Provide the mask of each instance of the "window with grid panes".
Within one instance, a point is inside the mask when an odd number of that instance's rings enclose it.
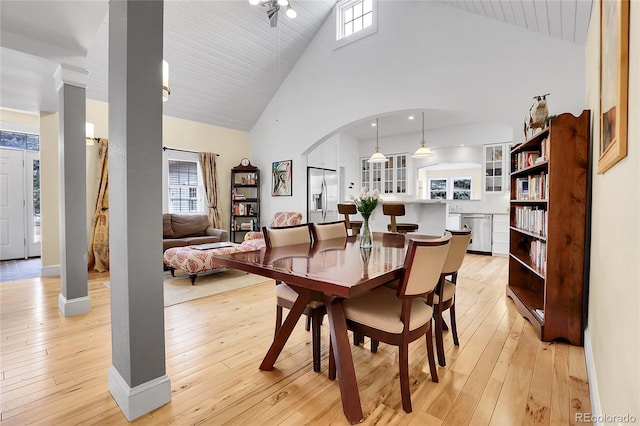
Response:
[[[403,194],[407,192],[407,166],[406,162],[407,158],[407,155],[403,154],[396,156],[396,168],[395,185],[396,189],[395,192]]]
[[[353,0],[349,1],[346,1],[339,5],[337,38],[338,40],[352,35],[370,27],[373,25],[373,16],[374,12],[373,7],[373,0]]]
[[[169,198],[169,211],[172,213],[200,213],[200,205],[198,173],[197,163],[192,161],[168,160]]]

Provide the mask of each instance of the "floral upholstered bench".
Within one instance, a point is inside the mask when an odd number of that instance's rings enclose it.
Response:
[[[198,273],[210,271],[218,269],[223,269],[224,267],[215,263],[214,259],[214,255],[229,254],[256,250],[256,247],[248,244],[226,243],[217,243],[222,247],[212,248],[208,248],[214,245],[206,244],[199,246],[190,246],[170,248],[164,252],[163,260],[164,264],[170,271],[173,277],[176,269],[180,269],[188,274],[192,284],[194,284]]]

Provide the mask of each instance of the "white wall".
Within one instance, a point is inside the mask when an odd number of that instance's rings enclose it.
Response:
[[[640,420],[640,198],[640,70],[640,2],[631,2],[630,42],[629,51],[628,155],[604,174],[596,175],[598,148],[600,141],[599,108],[599,4],[595,2],[587,42],[586,86],[588,107],[592,110],[593,171],[590,286],[588,308],[588,328],[585,351],[590,369],[589,381],[594,413],[611,415],[631,415]]]
[[[584,108],[584,48],[432,2],[379,1],[378,32],[334,51],[334,20],[327,19],[251,131],[251,152],[261,168],[269,167],[272,161],[293,159],[294,176],[303,176],[304,161],[301,157],[313,144],[345,125],[364,118],[406,109],[445,109],[485,116],[489,122],[501,123],[515,129],[507,140],[522,134],[522,121],[531,104],[532,95],[550,92],[550,114],[565,111],[578,112]],[[305,211],[306,181],[295,179],[292,197],[273,197],[263,189],[263,220],[278,210]]]

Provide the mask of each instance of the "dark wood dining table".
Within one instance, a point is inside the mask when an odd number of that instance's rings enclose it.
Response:
[[[342,302],[346,298],[355,297],[400,277],[409,238],[402,234],[386,233],[373,233],[373,248],[361,250],[358,236],[320,241],[313,244],[295,245],[215,256],[215,262],[227,267],[283,281],[296,291],[299,295],[282,326],[276,335],[260,366],[260,370],[272,370],[276,361],[291,333],[310,300],[322,300],[326,305],[337,373],[344,413],[350,423],[355,424],[363,421],[363,416]],[[410,238],[431,238],[428,236],[410,235]]]

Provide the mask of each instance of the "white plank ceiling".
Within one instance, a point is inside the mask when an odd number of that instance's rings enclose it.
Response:
[[[164,57],[170,64],[170,100],[164,104],[164,113],[171,116],[247,131],[251,129],[272,97],[324,22],[329,18],[336,0],[294,0],[293,5],[299,15],[293,21],[280,12],[277,27],[271,29],[265,10],[249,4],[247,0],[197,1],[165,0]],[[108,101],[108,16],[103,16],[108,5],[104,0],[88,2],[65,1],[18,1],[2,0],[1,19],[3,37],[1,41],[0,106],[34,112],[57,110],[57,97],[53,85],[52,71],[56,64],[46,60],[26,60],[25,54],[8,51],[16,48],[7,44],[13,34],[45,41],[60,48],[80,53],[88,51],[87,68],[90,73],[87,97],[103,101]],[[584,46],[593,0],[440,0],[441,4],[460,9],[462,13],[471,13]],[[406,132],[406,117],[398,121]],[[465,117],[457,122],[468,122],[474,118]],[[385,126],[385,133],[394,131],[391,126]],[[431,127],[432,120],[427,120],[427,128]],[[94,38],[91,33],[98,30]],[[360,131],[367,132],[364,126]]]
[[[170,65],[170,98],[164,105],[164,113],[171,116],[247,131],[253,126],[280,85],[330,13],[336,0],[312,0],[291,3],[299,15],[294,19],[287,18],[283,11],[279,12],[278,26],[271,29],[265,10],[244,1],[165,1],[164,57]],[[87,93],[88,98],[107,101],[108,91],[108,15],[101,24],[87,58],[90,77]]]

